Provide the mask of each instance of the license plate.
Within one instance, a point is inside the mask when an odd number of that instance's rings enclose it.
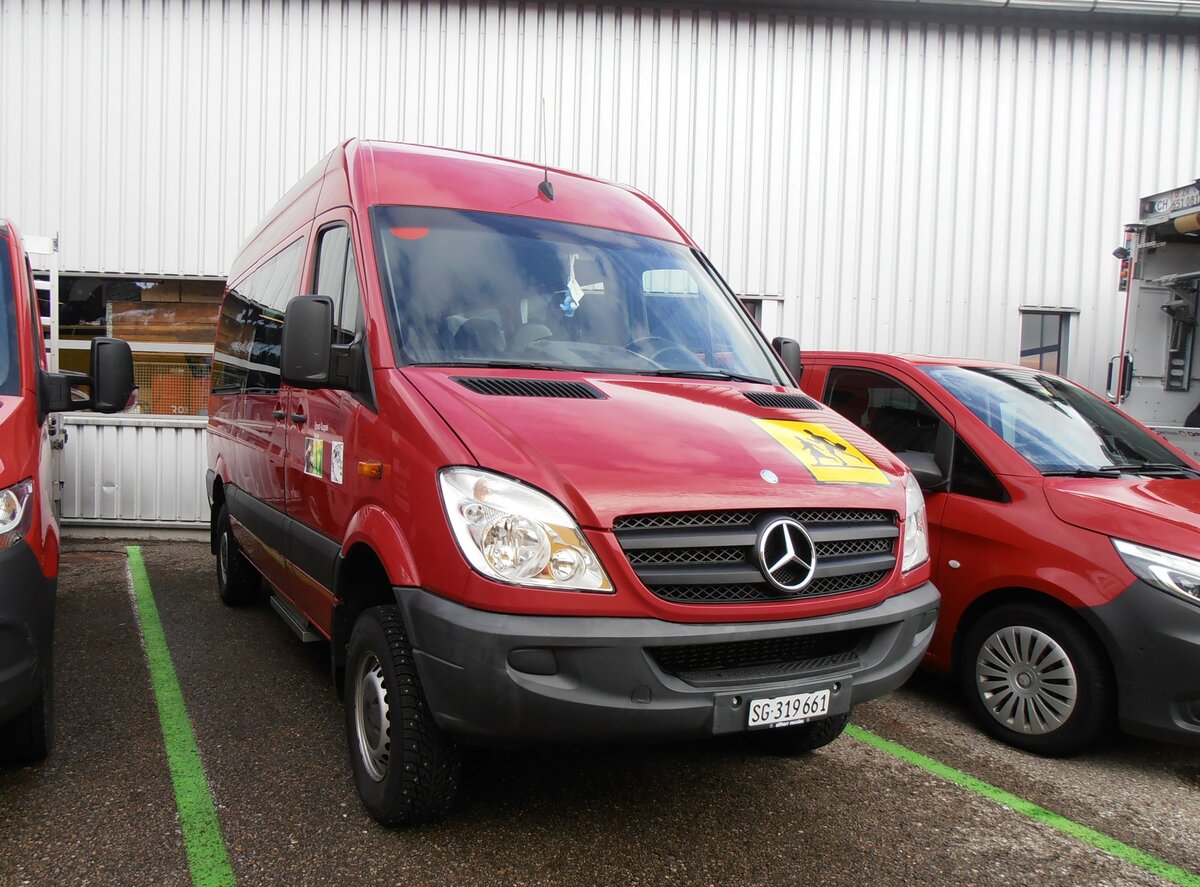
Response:
[[[752,700],[749,706],[748,725],[749,729],[794,725],[825,717],[829,714],[831,693],[830,689],[823,689],[818,691],[775,697]]]

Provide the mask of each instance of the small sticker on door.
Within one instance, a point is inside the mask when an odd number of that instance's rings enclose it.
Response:
[[[340,441],[331,441],[330,466],[330,478],[333,483],[338,484],[343,484],[343,468],[344,442]]]
[[[777,440],[803,464],[819,483],[885,484],[889,483],[886,475],[855,447],[827,426],[817,423],[783,420],[755,419],[755,422]]]
[[[319,477],[323,477],[324,449],[324,442],[321,438],[307,437],[305,448],[305,461],[304,474]]]

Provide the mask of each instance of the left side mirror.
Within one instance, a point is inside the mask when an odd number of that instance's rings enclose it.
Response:
[[[941,492],[944,488],[946,479],[933,456],[927,453],[914,451],[902,451],[895,454],[898,458],[908,466],[921,489],[926,492]]]
[[[784,337],[775,337],[772,342],[772,347],[797,384],[799,384],[803,371],[800,346],[798,342],[792,339]]]

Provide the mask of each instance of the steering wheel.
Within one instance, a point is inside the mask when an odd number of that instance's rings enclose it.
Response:
[[[696,356],[676,342],[660,336],[651,335],[634,339],[625,345],[625,349],[648,358],[658,363],[663,363],[666,357],[670,363],[680,364],[678,358],[682,358],[682,365],[688,368],[704,366]]]

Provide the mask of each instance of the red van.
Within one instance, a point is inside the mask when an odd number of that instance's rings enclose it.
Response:
[[[133,368],[128,344],[116,339],[93,339],[91,375],[47,372],[46,356],[34,282],[20,236],[12,224],[0,219],[0,602],[0,763],[25,763],[43,759],[52,747],[54,734],[52,662],[52,641],[60,540],[53,507],[48,414],[81,408],[113,413],[125,408],[133,390]],[[72,401],[71,386],[90,386],[91,399]]]
[[[925,661],[932,669],[955,674],[979,723],[994,736],[1021,748],[1048,755],[1077,753],[1118,724],[1130,733],[1171,741],[1200,744],[1200,465],[1106,401],[1059,376],[1021,367],[980,361],[807,351],[803,386],[908,462],[926,492],[934,580],[944,596],[940,620]]]
[[[940,599],[930,582],[920,490],[904,465],[842,418],[794,390],[793,378],[692,240],[650,199],[625,187],[518,162],[424,147],[352,141],[328,154],[273,210],[234,261],[217,331],[210,410],[208,484],[219,595],[229,605],[250,601],[266,578],[272,605],[304,640],[330,640],[332,666],[343,695],[355,783],[368,810],[383,823],[416,823],[447,811],[459,777],[458,743],[500,745],[658,740],[752,731],[773,747],[804,752],[838,737],[853,705],[898,687],[924,654]],[[779,340],[777,348],[796,369],[797,343]]]

